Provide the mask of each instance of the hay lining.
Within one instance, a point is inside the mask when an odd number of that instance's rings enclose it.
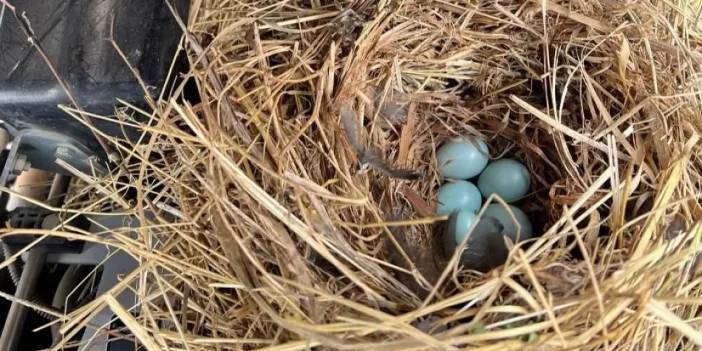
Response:
[[[145,111],[127,105],[118,111],[119,123],[140,127],[144,133],[140,145],[103,136],[121,156],[122,164],[101,180],[84,174],[72,197],[72,212],[98,212],[107,205],[138,216],[143,224],[134,240],[123,230],[106,239],[75,231],[48,231],[44,234],[100,242],[127,251],[143,263],[109,294],[66,316],[61,330],[69,338],[103,307],[110,306],[127,319],[123,337],[136,338],[148,349],[195,350],[248,349],[284,350],[327,349],[419,350],[471,348],[485,350],[533,348],[677,349],[691,343],[702,345],[702,334],[697,330],[700,300],[700,266],[702,163],[699,135],[702,130],[700,22],[701,4],[696,1],[570,1],[363,1],[323,5],[321,1],[261,1],[254,3],[194,0],[184,43],[192,69],[186,76],[197,85],[200,103],[183,100],[183,85]],[[524,205],[544,235],[513,247],[505,265],[486,274],[466,271],[434,244],[435,228],[444,218],[431,217],[434,193],[440,182],[433,159],[437,144],[461,134],[479,135],[489,142],[493,156],[506,155],[525,161],[533,176],[532,193]],[[140,314],[130,319],[112,297],[136,281]],[[415,182],[389,177],[381,166],[414,170],[425,176]],[[351,139],[338,115],[343,106],[354,112],[358,141]],[[379,165],[362,156],[359,146],[374,149]],[[2,236],[31,234],[10,228]],[[65,109],[80,119],[78,110]]]

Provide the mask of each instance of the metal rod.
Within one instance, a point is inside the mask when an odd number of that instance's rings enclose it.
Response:
[[[27,314],[27,307],[15,301],[13,302],[7,315],[0,339],[0,350],[5,351],[16,351]],[[36,248],[29,251],[27,259],[15,295],[18,299],[28,299],[35,288],[43,267],[45,256],[43,248]]]
[[[18,262],[15,262],[8,265],[8,270],[12,281],[15,286],[19,285],[20,276],[18,266]],[[0,152],[6,150],[10,140],[10,136],[6,129],[0,127]],[[9,259],[13,254],[12,250],[4,243],[0,239],[0,260]],[[4,192],[0,196],[0,214],[4,213],[6,202],[5,200],[8,199],[8,195]],[[13,162],[8,162],[3,166],[6,168],[14,166]],[[10,161],[9,157],[4,161]],[[4,186],[6,184],[2,183],[0,185]],[[1,214],[0,217],[4,217]]]
[[[47,199],[47,204],[54,206],[58,206],[62,204],[70,181],[70,177],[57,173],[54,176],[53,180]]]
[[[8,152],[8,154],[4,161],[5,163],[3,166],[2,172],[0,174],[0,186],[6,186],[10,174],[12,169],[14,168],[14,164],[17,150],[16,143],[12,143],[11,148]],[[0,128],[0,147],[2,148],[0,151],[5,151],[9,144],[10,138],[8,133],[5,128]],[[5,191],[0,194],[0,214],[5,212],[6,203],[8,200],[9,196]]]
[[[5,128],[0,127],[0,152],[6,149],[10,139],[9,134]]]

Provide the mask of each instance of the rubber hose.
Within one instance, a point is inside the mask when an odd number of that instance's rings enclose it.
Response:
[[[21,270],[18,266],[18,262],[14,261],[7,266],[12,281],[16,288],[19,284],[21,275]],[[2,252],[1,256],[3,256],[3,260],[8,259],[15,254],[9,246],[3,242],[0,246],[2,246]]]
[[[53,323],[50,327],[51,334],[52,338],[52,346],[56,345],[60,338],[60,329],[61,325],[57,323]],[[63,313],[63,311],[57,309],[52,306],[49,306],[43,303],[39,298],[29,300],[36,305],[45,309],[51,311],[58,313]],[[51,322],[57,319],[57,317],[42,310],[38,309],[33,309],[34,312],[41,317]]]
[[[30,302],[38,306],[47,310],[59,313],[62,313],[62,311],[57,310],[54,308],[45,304],[40,298],[32,298],[34,299],[29,299]],[[53,321],[53,320],[57,319],[57,317],[41,310],[32,308],[32,309],[36,314],[49,321]]]
[[[70,265],[66,270],[60,280],[53,298],[52,301],[51,308],[52,308],[63,313],[67,310],[71,311],[74,307],[68,299],[69,295],[76,286],[86,275],[86,271],[91,271],[88,267],[80,265]],[[58,342],[60,334],[59,331],[60,325],[55,323],[51,325],[51,331],[53,340],[52,344]],[[52,316],[43,316],[51,321],[54,318],[47,318]]]

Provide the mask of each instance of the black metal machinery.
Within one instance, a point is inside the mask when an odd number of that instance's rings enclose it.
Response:
[[[172,9],[183,19],[187,19],[188,0],[1,0],[0,5],[0,136],[1,165],[0,186],[9,188],[33,171],[49,174],[51,186],[39,199],[55,202],[54,206],[60,206],[61,197],[70,176],[57,162],[62,161],[79,170],[100,170],[110,158],[101,141],[86,125],[92,125],[106,135],[129,137],[136,132],[111,121],[92,118],[81,120],[62,111],[59,104],[105,116],[113,114],[117,98],[135,105],[142,105],[146,95],[157,96],[166,82],[182,32],[175,19]],[[66,280],[79,279],[80,266],[100,266],[100,280],[86,296],[99,294],[116,283],[118,274],[128,273],[137,263],[128,255],[97,246],[54,240],[45,240],[24,254],[0,274],[0,291],[23,300],[31,300],[47,294],[44,279],[54,273],[61,272],[56,280],[55,294],[65,293]],[[24,324],[34,316],[24,305],[6,302],[0,304],[0,351],[30,350],[49,347],[40,337],[31,338],[31,328]],[[4,224],[17,228],[50,228],[57,223],[54,215],[2,192],[0,199],[0,219]],[[95,328],[87,327],[82,336],[81,350],[133,350],[130,343],[113,343]],[[0,263],[9,258],[34,238],[8,239],[1,243]],[[133,219],[120,219],[119,224],[107,218],[91,218],[92,225],[86,220],[77,219],[71,224],[93,231],[96,223],[101,223],[103,228],[128,223],[135,226]],[[104,327],[113,317],[104,310],[90,323],[94,327]],[[127,302],[131,296],[119,296]]]

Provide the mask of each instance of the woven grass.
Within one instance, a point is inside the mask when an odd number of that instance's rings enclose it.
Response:
[[[183,98],[184,84],[166,92],[146,110],[122,105],[113,121],[143,130],[141,143],[106,138],[123,160],[107,177],[84,176],[70,206],[75,212],[99,212],[108,207],[139,216],[143,224],[135,240],[119,230],[107,239],[74,230],[51,231],[46,234],[100,242],[131,253],[142,264],[107,296],[57,319],[67,338],[88,322],[87,317],[107,306],[127,325],[114,336],[132,338],[149,350],[227,350],[231,349],[300,350],[558,349],[657,350],[691,349],[700,344],[701,267],[697,259],[702,243],[702,146],[698,140],[702,129],[702,4],[698,1],[459,1],[236,1],[194,0],[182,46],[192,67],[182,78],[196,84],[199,99]],[[525,162],[532,175],[532,192],[522,205],[534,222],[538,238],[513,246],[506,264],[486,273],[464,270],[456,253],[441,252],[436,237],[444,218],[432,216],[436,191],[440,183],[434,152],[443,141],[459,135],[479,135],[490,145],[492,157],[509,156]],[[131,314],[112,297],[135,285],[139,314]],[[398,179],[397,169],[416,171],[420,179]],[[2,235],[22,235],[11,229]]]

